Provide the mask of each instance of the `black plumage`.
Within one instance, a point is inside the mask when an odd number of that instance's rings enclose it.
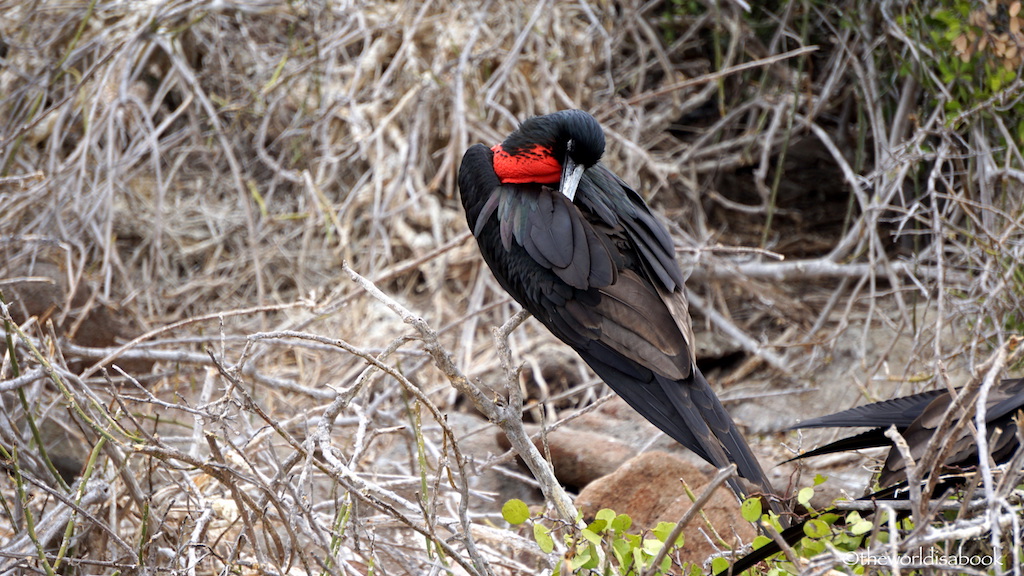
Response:
[[[754,455],[695,363],[692,331],[683,286],[684,278],[676,262],[672,238],[638,193],[599,162],[606,142],[599,123],[585,111],[569,110],[529,119],[501,144],[489,148],[477,143],[465,153],[459,173],[459,187],[468,222],[484,258],[503,288],[557,337],[575,349],[589,366],[624,400],[657,427],[719,469],[735,461],[739,474],[767,494],[773,489]],[[746,493],[734,479],[730,484],[738,495]]]
[[[921,459],[955,397],[947,390],[940,389],[860,406],[841,412],[801,422],[793,428],[846,427],[877,427],[860,434],[838,440],[797,456],[793,460],[842,451],[892,446],[892,442],[884,433],[889,426],[894,426],[907,442],[914,460]],[[985,416],[990,454],[996,463],[1004,462],[1020,448],[1013,419],[1024,406],[1024,379],[1008,379],[994,385],[987,396]],[[970,427],[964,427],[956,437],[950,439],[951,447],[940,466],[947,470],[960,470],[975,467],[978,463],[978,450],[974,434]],[[899,450],[891,448],[879,473],[878,484],[884,488],[906,480],[906,464]]]
[[[890,450],[878,476],[880,490],[859,499],[867,501],[908,498],[906,461],[884,432],[893,425],[907,442],[912,457],[917,461],[923,456],[955,398],[948,390],[940,389],[860,406],[844,411],[804,421],[792,428],[849,427],[876,427],[866,432],[838,440],[802,454],[791,460],[844,451],[889,446]],[[1024,408],[1024,379],[1007,379],[990,388],[985,404],[985,417],[989,454],[997,465],[1006,463],[1021,449],[1017,423]],[[974,432],[970,426],[963,426],[959,433],[947,439],[948,448],[938,470],[941,474],[929,496],[935,498],[974,482],[971,472],[978,466],[980,456]],[[738,560],[726,571],[715,576],[739,574],[781,550],[776,543],[771,542]],[[791,546],[804,538],[804,521],[781,532],[781,538]],[[976,407],[968,412],[973,419]]]

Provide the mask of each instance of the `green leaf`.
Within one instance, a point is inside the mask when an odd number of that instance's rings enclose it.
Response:
[[[724,571],[728,569],[730,565],[728,560],[723,557],[717,557],[712,560],[711,568],[712,568],[711,572],[716,574]]]
[[[576,571],[591,560],[591,552],[590,547],[588,547],[580,552],[570,560],[570,571],[574,572]]]
[[[553,538],[550,535],[550,530],[539,523],[534,523],[533,528],[534,538],[541,550],[545,553],[552,553],[554,546]]]
[[[674,545],[667,542],[665,542],[677,525],[675,523],[667,522],[659,522],[657,526],[651,531],[659,540],[667,545],[678,547],[682,546],[683,540],[683,536],[681,532]]]
[[[744,520],[751,522],[755,522],[760,519],[763,509],[761,500],[758,498],[748,498],[741,503],[741,514]]]
[[[611,525],[616,517],[616,515],[614,511],[605,507],[604,509],[599,510],[595,516],[595,520],[603,520],[607,524]]]
[[[619,533],[623,533],[631,527],[632,523],[631,517],[625,514],[618,514],[611,523],[612,529]]]
[[[998,91],[1002,88],[1003,84],[1002,79],[999,74],[992,74],[988,76],[988,84],[991,91],[994,92]]]
[[[634,566],[637,572],[640,573],[648,566],[645,559],[645,554],[641,548],[634,548],[632,551]]]
[[[513,499],[506,502],[502,507],[501,514],[504,519],[511,524],[516,525],[521,524],[529,518],[529,510],[527,505],[522,501],[518,499]]]
[[[825,545],[823,540],[809,540],[803,542],[803,556],[810,557],[823,553],[825,549]]]
[[[951,70],[949,65],[944,61],[940,61],[936,63],[936,67],[942,81],[945,83],[951,82],[955,77],[955,72]]]
[[[857,549],[862,543],[864,539],[862,536],[851,535],[846,533],[840,533],[833,538],[833,544],[840,550],[852,551]]]
[[[643,551],[653,556],[659,552],[665,545],[661,540],[657,539],[644,539],[643,544]]]
[[[828,477],[820,474],[817,474],[814,479],[813,483],[815,487],[824,483],[828,480]]]
[[[588,561],[581,565],[583,568],[592,569],[597,567],[599,562],[601,558],[594,546],[591,545],[587,547],[587,556],[589,557]]]
[[[839,518],[839,514],[833,513],[822,513],[818,518],[824,522],[830,525],[834,524]]]
[[[819,519],[811,519],[804,525],[804,532],[808,537],[815,538],[822,538],[830,534],[829,525]]]
[[[797,498],[798,502],[802,505],[807,506],[814,495],[814,488],[810,487],[805,487],[799,490]]]
[[[774,541],[770,538],[763,535],[757,535],[752,542],[752,549],[756,550]]]
[[[871,531],[873,527],[873,523],[871,521],[863,519],[859,521],[852,524],[849,529],[852,534],[857,535],[861,535],[867,533]]]
[[[775,529],[780,532],[785,529],[781,526],[780,518],[774,511],[770,511],[766,514],[763,514],[761,520],[768,523]]]
[[[588,528],[582,530],[581,533],[584,539],[593,544],[598,544],[602,541],[602,537]]]
[[[615,539],[612,544],[612,550],[620,566],[622,572],[626,572],[632,563],[632,559],[631,552],[633,548],[627,540],[623,539]]]

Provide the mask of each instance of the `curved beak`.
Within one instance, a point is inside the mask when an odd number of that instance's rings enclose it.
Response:
[[[567,154],[563,162],[563,166],[560,184],[559,191],[572,202],[576,194],[578,186],[584,173],[585,167],[574,162]]]

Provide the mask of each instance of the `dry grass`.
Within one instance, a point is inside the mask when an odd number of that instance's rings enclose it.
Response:
[[[694,311],[710,329],[731,335],[751,357],[774,367],[787,386],[813,386],[838,346],[852,336],[862,344],[843,377],[874,398],[947,383],[988,365],[1024,326],[1024,160],[1012,142],[1020,80],[954,117],[943,104],[953,96],[892,72],[904,60],[928,77],[927,48],[881,7],[853,5],[875,19],[839,27],[840,16],[793,2],[751,17],[732,2],[717,8],[686,3],[486,2],[173,2],[6,2],[0,1],[0,38],[6,51],[0,71],[0,273],[12,345],[0,367],[0,444],[9,473],[0,480],[0,572],[353,574],[534,573],[555,561],[498,528],[499,497],[472,489],[479,471],[509,466],[505,457],[469,462],[443,414],[464,409],[464,400],[416,331],[342,272],[343,262],[428,322],[464,377],[503,394],[505,376],[490,332],[516,310],[486,271],[465,228],[454,181],[461,154],[472,142],[497,142],[524,117],[567,107],[587,108],[601,120],[610,138],[606,161],[674,223],[683,259],[693,265]],[[576,384],[588,380],[586,369],[543,354],[552,339],[529,321],[509,337],[516,358],[544,358]],[[84,480],[70,488],[47,468],[60,456],[85,469]],[[1011,485],[988,496],[1017,512]],[[1020,544],[1016,523],[991,540]],[[586,404],[595,393],[587,388],[559,406]],[[885,335],[877,347],[866,344],[875,330]]]

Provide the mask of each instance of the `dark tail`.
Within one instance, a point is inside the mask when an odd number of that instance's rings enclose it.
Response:
[[[781,516],[782,512],[773,498],[774,490],[759,462],[726,410],[699,369],[695,368],[691,381],[676,382],[658,378],[658,382],[666,393],[676,411],[687,427],[691,430],[701,449],[698,453],[704,452],[708,461],[718,468],[726,467],[730,462],[735,462],[739,475],[756,486],[773,505],[773,509]],[[734,479],[730,485],[741,499],[748,496]]]
[[[763,493],[771,508],[788,524],[787,518],[764,471],[731,418],[700,371],[695,367],[690,378],[676,381],[657,375],[644,368],[632,369],[637,366],[632,363],[622,364],[620,358],[608,359],[581,351],[581,356],[610,387],[632,407],[649,421],[672,438],[717,468],[723,468],[735,462],[738,474]],[[728,481],[730,487],[740,499],[745,499],[749,494],[735,477]],[[629,369],[632,373],[624,373],[619,367]]]

